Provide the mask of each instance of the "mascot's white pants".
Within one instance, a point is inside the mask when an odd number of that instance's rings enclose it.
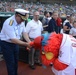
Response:
[[[55,75],[75,75],[75,69],[71,63],[65,70],[59,71],[54,68],[53,66],[52,69],[52,70]]]

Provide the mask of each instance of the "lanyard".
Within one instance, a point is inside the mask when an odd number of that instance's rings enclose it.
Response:
[[[19,27],[18,25],[14,27],[14,29],[16,37],[19,37],[19,39],[21,34],[20,33],[20,25]]]

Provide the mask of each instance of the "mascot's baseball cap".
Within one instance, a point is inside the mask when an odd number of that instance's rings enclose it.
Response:
[[[29,12],[29,11],[22,9],[15,9],[15,13],[19,14],[22,19],[25,20],[26,18],[25,19],[26,14],[30,13]]]

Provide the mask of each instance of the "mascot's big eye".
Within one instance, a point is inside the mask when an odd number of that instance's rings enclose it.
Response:
[[[48,53],[45,53],[46,58],[49,60],[51,60],[54,56],[54,54],[50,52],[46,52]]]

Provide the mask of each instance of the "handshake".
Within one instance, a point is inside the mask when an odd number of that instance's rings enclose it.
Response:
[[[42,36],[39,36],[34,39],[34,41],[30,42],[30,46],[34,47],[36,49],[41,49],[41,47],[46,45],[47,43],[48,38],[49,39],[50,34],[48,33],[44,33],[46,34],[42,34]]]
[[[47,44],[48,44],[47,40],[49,39],[50,35],[49,33],[46,33],[42,34],[42,35],[37,37],[32,41],[28,43],[27,44],[27,50],[30,50],[31,47],[34,47],[36,49],[41,49],[41,47],[46,45]]]

